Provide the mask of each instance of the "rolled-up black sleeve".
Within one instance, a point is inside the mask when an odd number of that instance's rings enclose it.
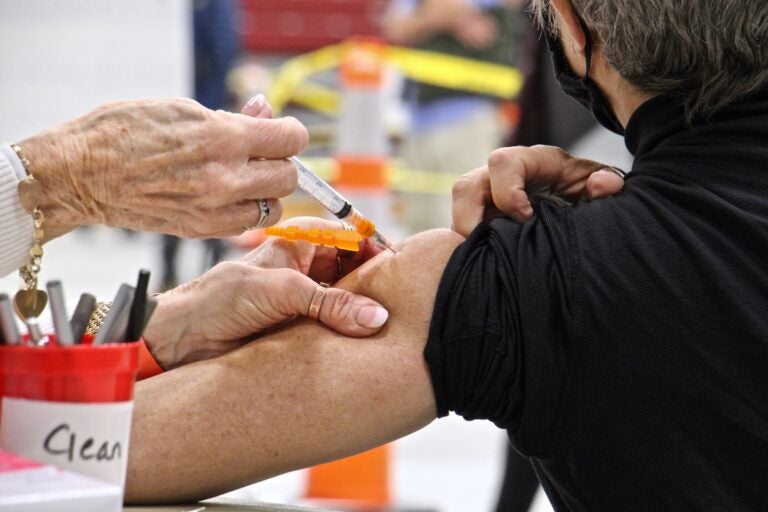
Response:
[[[506,218],[500,218],[478,227],[451,257],[443,275],[438,291],[427,344],[424,354],[430,370],[439,417],[453,411],[467,419],[487,419],[508,430],[516,444],[530,452],[546,451],[558,430],[558,411],[564,401],[576,346],[575,324],[577,320],[573,295],[578,278],[575,242],[569,231],[569,217],[560,209],[549,207],[540,210],[535,219],[521,226]]]

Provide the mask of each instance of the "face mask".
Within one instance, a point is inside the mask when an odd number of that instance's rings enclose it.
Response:
[[[590,34],[582,21],[582,27],[586,36],[586,76],[582,78],[575,74],[569,64],[559,38],[550,34],[549,30],[544,29],[544,35],[552,57],[556,78],[564,92],[590,111],[598,122],[607,129],[620,135],[624,135],[624,129],[616,117],[608,102],[594,81],[589,78],[589,71],[591,63],[592,43]]]

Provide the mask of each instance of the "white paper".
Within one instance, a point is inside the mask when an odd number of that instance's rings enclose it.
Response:
[[[0,512],[122,512],[122,493],[119,487],[91,479],[87,477],[47,466],[0,472]]]
[[[130,426],[133,401],[85,404],[41,401],[3,397],[2,406],[2,423],[0,427],[0,448],[36,460],[112,483],[124,487],[130,435]]]

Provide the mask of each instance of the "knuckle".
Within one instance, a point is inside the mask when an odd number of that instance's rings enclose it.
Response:
[[[287,117],[278,119],[252,119],[251,121],[259,132],[259,143],[263,145],[262,150],[265,154],[270,154],[275,157],[286,157],[295,155],[303,150],[308,141],[308,134],[306,128],[295,118]]]
[[[546,145],[535,145],[530,148],[530,150],[542,153],[548,153],[560,160],[565,160],[573,158],[568,152],[561,148],[556,146]]]
[[[452,196],[463,196],[469,194],[476,189],[478,185],[478,181],[474,175],[470,173],[460,176],[454,183],[452,187]]]
[[[294,154],[298,153],[305,148],[308,143],[309,137],[306,127],[297,119],[293,117],[286,117],[281,119],[282,125],[286,135],[285,140],[288,145],[289,153]]]
[[[355,297],[351,292],[335,289],[333,293],[328,293],[322,307],[327,308],[327,316],[333,321],[342,321],[353,317],[355,306]]]
[[[502,148],[494,150],[490,155],[488,159],[488,165],[490,170],[500,167],[505,167],[511,164],[514,159],[516,158],[519,153],[519,148],[513,147],[509,148]]]
[[[214,273],[218,275],[227,276],[241,275],[244,271],[244,266],[240,263],[232,261],[226,261],[219,263],[212,269],[212,273]]]
[[[270,197],[283,197],[289,195],[295,191],[298,183],[298,176],[297,171],[293,164],[284,160],[278,161],[271,161],[269,166],[273,167],[269,173],[269,185]]]

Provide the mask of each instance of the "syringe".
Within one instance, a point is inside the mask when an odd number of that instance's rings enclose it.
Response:
[[[342,221],[354,227],[362,236],[371,238],[377,243],[396,253],[389,242],[376,228],[373,222],[367,219],[340,194],[328,184],[315,174],[295,156],[289,159],[296,165],[298,173],[298,184],[300,188],[309,194],[319,202],[329,211]]]

